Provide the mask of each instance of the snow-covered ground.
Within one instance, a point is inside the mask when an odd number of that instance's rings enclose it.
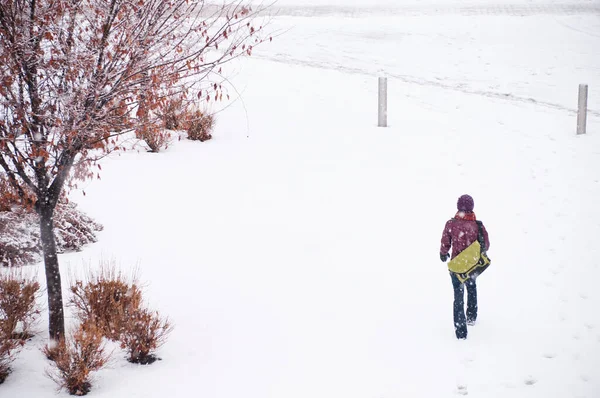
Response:
[[[551,14],[576,14],[594,12],[598,12],[600,5],[596,0],[466,0],[459,1],[453,0],[323,0],[251,0],[257,6],[270,5],[267,13],[279,15],[307,16],[311,17],[333,15],[351,17],[361,17],[367,15],[428,15],[451,14],[474,15],[528,15]]]
[[[312,18],[281,16],[273,26],[286,32],[242,62],[232,80],[244,98],[219,114],[214,140],[205,143],[177,142],[164,154],[128,153],[104,161],[102,179],[85,185],[86,197],[75,191],[71,198],[105,227],[98,242],[82,252],[60,256],[64,276],[104,257],[116,259],[123,269],[139,267],[151,305],[171,317],[177,327],[160,353],[163,360],[147,367],[130,365],[117,350],[111,366],[98,374],[90,397],[319,398],[480,397],[600,397],[600,244],[600,20],[600,13],[532,13],[528,15],[465,15],[458,13],[385,17],[367,13],[350,18],[335,13]],[[490,231],[492,266],[479,280],[480,316],[467,341],[456,341],[452,325],[452,290],[448,273],[437,255],[444,222],[454,215],[456,198],[465,192],[474,195],[477,215]],[[43,375],[48,364],[39,350],[43,336],[28,344],[14,365],[14,372],[0,389],[0,397],[55,397],[54,384]],[[588,135],[575,137],[577,84],[590,83]],[[389,129],[376,128],[377,75],[389,75]],[[565,4],[599,4],[595,2],[561,2]],[[556,3],[536,1],[520,5]]]

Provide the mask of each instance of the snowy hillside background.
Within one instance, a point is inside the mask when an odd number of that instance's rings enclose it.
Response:
[[[600,397],[600,205],[600,6],[597,1],[429,2],[280,0],[281,13],[272,28],[286,32],[235,65],[230,77],[242,98],[219,113],[213,140],[206,143],[176,142],[164,154],[127,153],[104,160],[102,178],[70,196],[85,212],[104,225],[98,241],[82,252],[60,255],[64,276],[112,257],[126,270],[138,266],[153,307],[170,316],[177,328],[159,354],[164,360],[147,367],[130,365],[117,350],[111,366],[98,374],[90,397],[314,398],[481,397]],[[492,267],[479,280],[480,316],[467,341],[456,341],[452,326],[452,290],[448,274],[437,253],[444,222],[454,215],[456,198],[465,192],[475,197],[475,211],[490,232]],[[14,365],[14,372],[0,388],[1,397],[56,397],[54,384],[43,375],[48,363],[40,352],[46,331],[27,345]],[[588,135],[575,137],[577,84],[590,84]],[[389,76],[389,129],[376,128],[377,76]]]

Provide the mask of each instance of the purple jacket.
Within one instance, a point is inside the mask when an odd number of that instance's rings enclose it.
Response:
[[[448,254],[450,251],[451,246],[452,248],[452,259],[478,239],[478,224],[474,221],[469,221],[462,219],[454,218],[447,222],[444,229],[441,241],[440,254]],[[488,234],[482,223],[483,234],[486,246],[486,250],[489,250],[490,244]]]

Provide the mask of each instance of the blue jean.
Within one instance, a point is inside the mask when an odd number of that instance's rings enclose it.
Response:
[[[454,322],[456,337],[460,339],[463,339],[467,337],[467,321],[472,322],[476,321],[478,308],[477,303],[477,294],[476,281],[473,279],[469,279],[463,284],[458,279],[454,273],[450,272],[450,274],[454,291],[454,303],[453,308]],[[467,287],[467,307],[466,316],[465,318],[464,303],[464,284]]]

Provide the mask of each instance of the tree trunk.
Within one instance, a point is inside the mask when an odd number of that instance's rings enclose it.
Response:
[[[60,272],[55,241],[53,231],[53,216],[54,210],[53,206],[47,203],[43,203],[39,209],[42,247],[43,251],[47,284],[47,288],[49,315],[49,335],[51,340],[59,341],[65,337],[65,325]]]

